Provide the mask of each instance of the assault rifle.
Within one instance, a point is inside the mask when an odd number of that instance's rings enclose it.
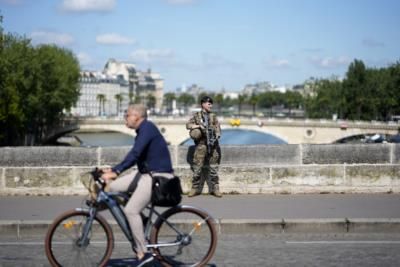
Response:
[[[212,149],[214,146],[217,140],[215,130],[211,124],[210,126],[209,119],[206,119],[204,123],[206,139],[207,146],[207,150],[208,154],[211,154]]]
[[[215,144],[217,140],[216,136],[215,131],[212,127],[208,126],[205,130],[206,132],[207,146],[207,150],[208,154],[211,154],[211,151]]]

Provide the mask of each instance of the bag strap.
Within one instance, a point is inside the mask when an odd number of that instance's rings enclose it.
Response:
[[[128,188],[127,192],[129,193],[133,193],[136,189],[140,178],[142,174],[139,172],[137,172],[137,173],[132,181],[128,187]]]

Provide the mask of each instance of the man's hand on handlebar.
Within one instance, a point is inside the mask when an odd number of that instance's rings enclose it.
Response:
[[[118,176],[117,173],[113,172],[111,168],[104,168],[103,170],[102,168],[103,174],[101,176],[102,180],[103,178],[105,182],[106,180],[106,183],[110,182],[110,180],[113,180]]]

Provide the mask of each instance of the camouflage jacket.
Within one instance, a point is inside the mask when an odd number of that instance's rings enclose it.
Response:
[[[205,126],[204,117],[204,113],[206,113],[202,110],[193,114],[193,115],[189,120],[186,125],[186,127],[189,131],[190,130],[196,127],[194,126],[201,125]],[[210,124],[213,129],[214,129],[216,137],[219,138],[221,135],[221,130],[220,125],[218,121],[217,117],[215,113],[212,112],[208,114],[210,118]]]

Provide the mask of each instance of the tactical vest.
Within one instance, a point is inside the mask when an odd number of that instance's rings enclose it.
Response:
[[[214,113],[209,113],[209,120],[210,126],[214,128],[216,130],[217,123],[216,114]],[[200,112],[196,112],[194,116],[195,118],[195,123],[199,125],[204,124],[203,116],[202,115],[202,111],[198,111]],[[203,134],[199,140],[196,141],[200,141],[198,142],[203,143],[206,141],[206,136]]]
[[[202,116],[202,112],[200,111],[195,113],[195,120],[196,124],[200,124],[199,125],[204,123],[203,117]],[[212,125],[214,128],[216,125],[216,117],[215,113],[209,113],[209,117],[210,125]]]

